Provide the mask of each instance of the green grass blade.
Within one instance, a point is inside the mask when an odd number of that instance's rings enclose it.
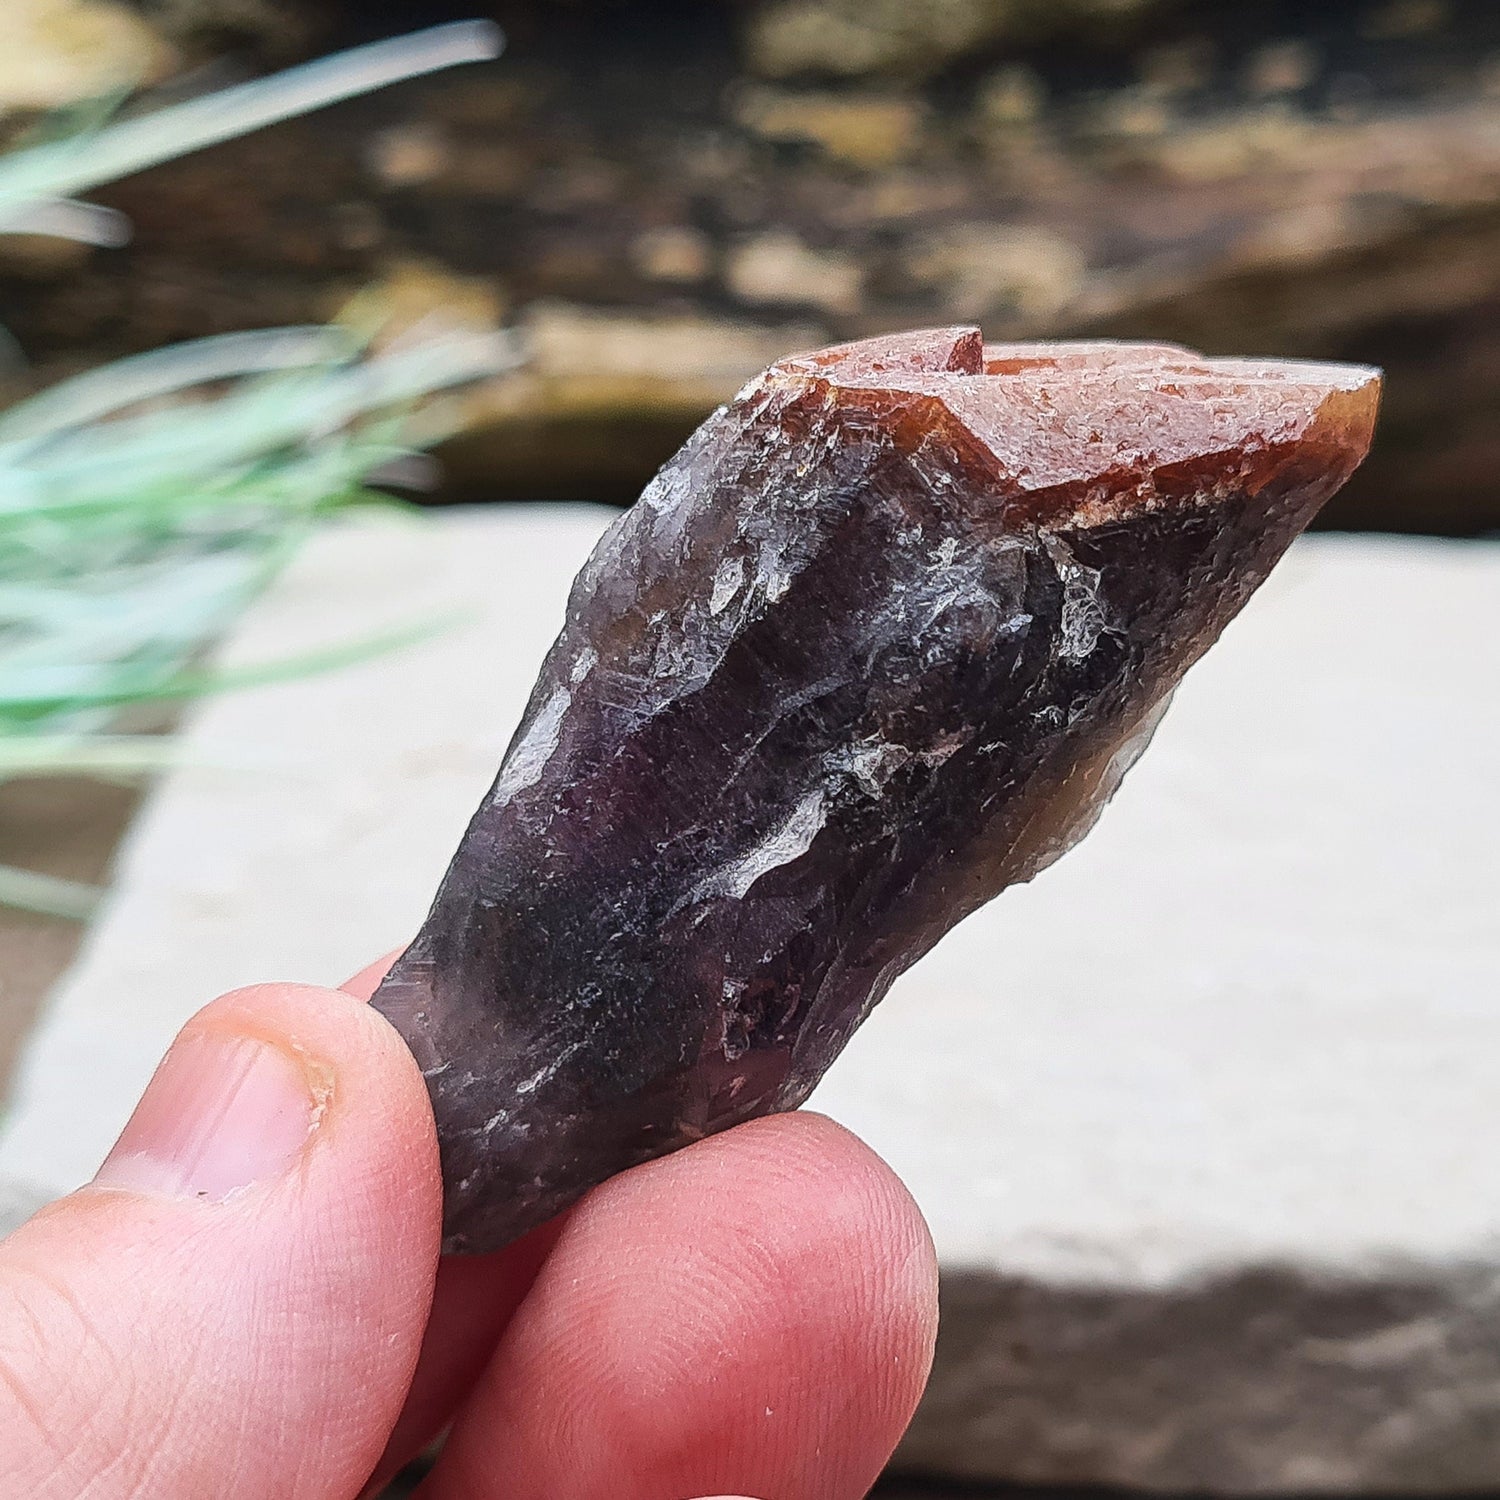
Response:
[[[350,356],[351,340],[338,329],[314,325],[211,336],[128,357],[61,382],[0,414],[0,444],[51,436],[65,429],[80,427],[134,406],[215,382],[330,363]]]
[[[27,513],[91,506],[118,499],[124,475],[139,495],[169,483],[184,500],[192,498],[194,484],[323,434],[334,434],[372,413],[396,409],[443,388],[467,384],[517,366],[522,358],[515,343],[501,333],[451,333],[365,361],[284,374],[233,392],[210,403],[190,404],[91,426],[48,448],[0,446],[0,519]]]
[[[371,44],[106,127],[101,131],[19,151],[0,161],[0,229],[11,228],[23,205],[39,200],[60,200],[200,149],[401,81],[469,62],[497,58],[504,46],[503,32],[490,21],[467,21],[437,26],[412,35]]]
[[[348,666],[426,637],[452,622],[441,619],[242,668],[195,665],[333,507],[391,501],[371,495],[369,481],[450,432],[462,409],[454,401],[425,399],[516,366],[522,358],[507,336],[429,328],[412,331],[381,354],[369,352],[379,330],[292,328],[212,338],[133,357],[62,383],[0,415],[0,780],[60,774],[127,780],[183,763],[176,743],[165,737],[115,732],[123,708],[278,682]],[[77,194],[131,172],[403,78],[499,54],[503,38],[489,23],[463,23],[365,47],[221,93],[106,125],[103,105],[86,120],[75,110],[68,133],[0,159],[0,234],[21,229],[103,244],[122,243],[127,228],[120,216],[78,200]],[[92,887],[12,866],[0,866],[0,902],[71,917],[88,916],[99,897]]]
[[[13,204],[7,209],[0,233],[27,234],[54,237],[102,248],[119,248],[129,243],[133,233],[129,219],[117,210],[68,198],[35,197]]]
[[[147,673],[131,674],[128,669],[116,669],[116,681],[107,686],[64,693],[12,688],[0,693],[0,713],[63,711],[89,707],[111,707],[194,698],[217,692],[252,688],[347,667],[424,640],[452,626],[463,616],[451,615],[260,664],[224,669],[186,670],[155,677]]]
[[[61,735],[0,735],[0,781],[28,777],[62,775],[99,775],[111,778],[132,778],[150,775],[186,764],[181,748],[173,739],[160,735]]]
[[[91,885],[0,863],[0,904],[39,914],[83,921],[93,915],[103,898],[104,891]]]

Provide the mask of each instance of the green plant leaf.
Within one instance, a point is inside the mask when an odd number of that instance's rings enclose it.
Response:
[[[341,668],[424,638],[450,623],[440,619],[296,653],[282,660],[230,668],[201,665],[205,652],[332,510],[349,504],[399,505],[369,489],[371,475],[392,472],[451,429],[456,409],[433,396],[516,366],[521,353],[505,335],[426,327],[373,352],[379,329],[299,327],[214,337],[135,356],[60,383],[0,414],[0,780],[64,774],[128,780],[181,762],[170,737],[119,732],[122,711]],[[48,232],[99,243],[120,242],[120,218],[75,197],[116,177],[405,77],[498,54],[503,39],[489,23],[458,23],[353,51],[200,99],[104,124],[112,103],[76,113],[69,132],[0,159],[0,231]],[[0,902],[61,915],[86,916],[98,898],[91,888],[9,865],[0,867]]]
[[[0,904],[39,914],[83,921],[93,915],[105,894],[100,888],[83,883],[7,865],[0,864]]]
[[[56,202],[158,164],[394,83],[464,63],[496,58],[504,48],[504,34],[491,22],[465,20],[365,46],[104,127],[16,152],[0,161],[0,231],[15,229],[37,202]]]

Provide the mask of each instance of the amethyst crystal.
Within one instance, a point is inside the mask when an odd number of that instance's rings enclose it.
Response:
[[[1086,831],[1148,738],[1172,688],[1367,452],[1378,400],[1378,374],[1363,368],[1205,359],[1179,348],[1138,345],[983,346],[978,329],[958,328],[867,341],[780,362],[712,416],[604,537],[573,587],[566,618],[493,787],[473,819],[420,934],[374,998],[411,1044],[431,1087],[447,1180],[447,1248],[476,1251],[502,1246],[614,1173],[752,1117],[798,1106],[895,978],[967,913],[1054,860]]]

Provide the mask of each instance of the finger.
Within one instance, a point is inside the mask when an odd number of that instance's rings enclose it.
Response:
[[[408,1396],[377,1469],[372,1491],[393,1476],[445,1428],[492,1355],[502,1332],[530,1287],[559,1227],[553,1224],[539,1230],[505,1251],[482,1257],[445,1257],[439,1265],[430,1318]],[[400,952],[399,948],[364,968],[341,986],[346,993],[368,1001]]]
[[[178,1038],[95,1182],[36,1217],[0,1246],[0,1494],[50,1499],[88,1494],[148,1494],[158,1500],[236,1493],[317,1498],[356,1492],[380,1456],[410,1380],[431,1298],[440,1229],[440,1180],[431,1114],[420,1073],[394,1031],[368,1007],[337,991],[270,985],[224,997],[199,1013]]]
[[[560,1220],[537,1230],[519,1243],[493,1255],[474,1257],[446,1257],[440,1262],[430,1319],[408,1395],[377,1469],[372,1490],[392,1478],[446,1428],[491,1359],[504,1330],[529,1290],[560,1229]]]
[[[926,1379],[936,1324],[936,1272],[931,1243],[916,1207],[889,1169],[854,1137],[818,1115],[788,1115],[743,1126],[610,1181],[575,1209],[458,1421],[424,1492],[424,1500],[542,1500],[675,1500],[684,1495],[740,1494],[832,1500],[864,1495],[904,1429]]]

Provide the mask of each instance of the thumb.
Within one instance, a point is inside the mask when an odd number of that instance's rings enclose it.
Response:
[[[325,1499],[356,1494],[377,1462],[410,1380],[431,1298],[440,1234],[440,1183],[433,1127],[423,1078],[395,1032],[367,1006],[340,992],[277,984],[230,994],[205,1008],[181,1032],[94,1183],[43,1211],[0,1245],[0,1498],[150,1495],[155,1500],[234,1494]]]

